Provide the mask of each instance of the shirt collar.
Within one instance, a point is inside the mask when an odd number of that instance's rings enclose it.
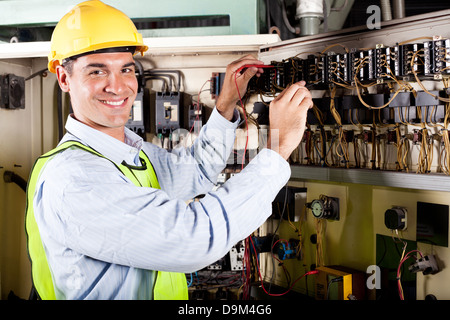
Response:
[[[125,143],[120,141],[77,120],[70,114],[67,119],[66,126],[67,134],[63,137],[62,142],[69,140],[77,140],[90,147],[104,156],[118,164],[120,164],[124,161],[128,164],[140,165],[139,158],[139,153],[142,147],[143,139],[138,135],[129,129],[125,127]]]

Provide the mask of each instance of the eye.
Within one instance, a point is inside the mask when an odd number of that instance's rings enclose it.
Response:
[[[102,70],[98,69],[96,70],[94,70],[89,73],[91,75],[97,76],[99,75],[103,75],[106,73]]]
[[[124,68],[122,70],[123,73],[133,73],[135,72],[134,68],[128,67]]]

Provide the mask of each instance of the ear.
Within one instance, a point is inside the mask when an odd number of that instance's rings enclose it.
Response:
[[[70,91],[69,80],[69,76],[66,70],[61,65],[57,65],[55,70],[56,72],[57,79],[60,87],[63,92],[68,92]]]

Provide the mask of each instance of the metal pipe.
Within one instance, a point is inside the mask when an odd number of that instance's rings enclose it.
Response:
[[[296,17],[300,20],[300,32],[301,36],[319,34],[319,29],[320,23],[324,16],[323,9],[323,0],[298,0],[297,3],[296,13]]]
[[[319,33],[320,19],[316,17],[303,17],[300,21],[300,33],[302,36],[318,34]]]
[[[387,21],[392,20],[392,14],[391,9],[390,0],[380,0],[381,6],[382,15],[383,21]]]
[[[403,0],[392,0],[392,4],[394,16],[395,19],[400,19],[405,17],[405,1]]]

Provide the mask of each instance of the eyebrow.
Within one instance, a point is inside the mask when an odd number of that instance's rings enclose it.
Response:
[[[91,63],[82,68],[84,69],[93,68],[105,68],[106,66],[105,64],[101,63]],[[130,62],[123,65],[122,68],[130,67],[131,66],[135,67],[135,63],[134,62]]]
[[[130,62],[125,64],[121,67],[123,68],[132,66],[135,67],[136,66],[135,62]]]

